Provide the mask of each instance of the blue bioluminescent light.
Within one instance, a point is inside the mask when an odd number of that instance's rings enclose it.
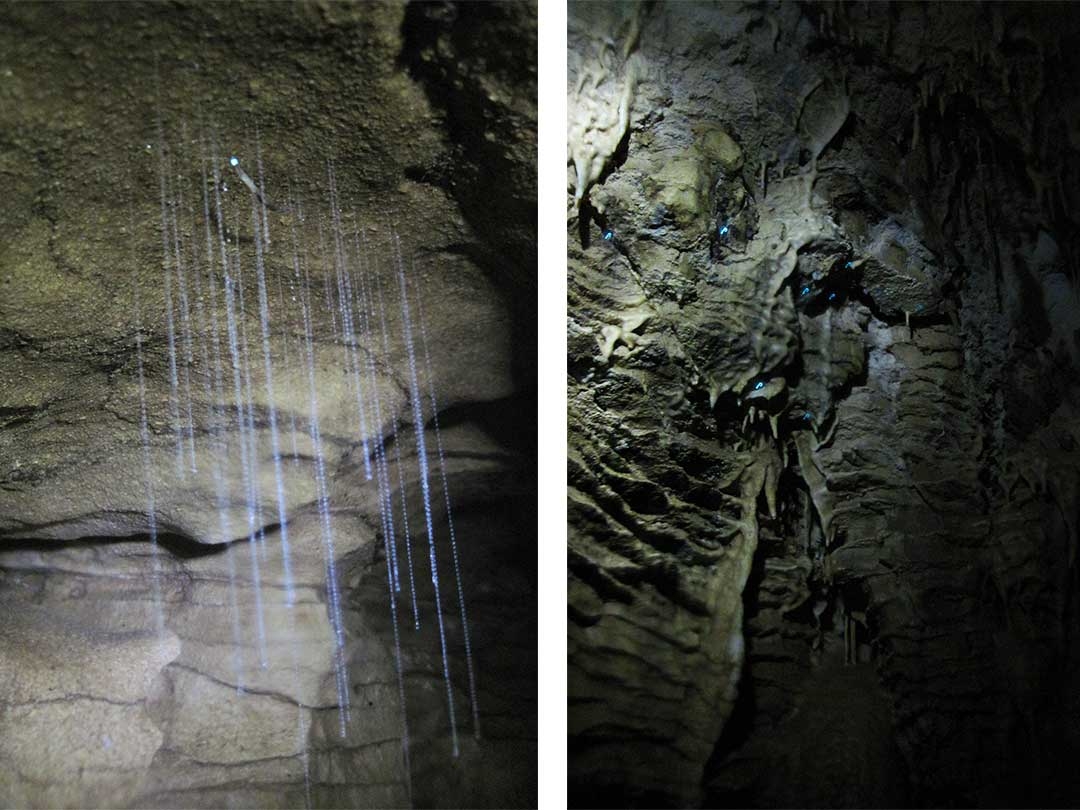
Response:
[[[603,231],[603,239],[606,241],[612,241],[614,234],[611,229],[607,229]]]
[[[924,305],[922,304],[918,304],[915,308],[915,312],[918,313],[924,310]]]
[[[764,383],[763,381],[759,381],[753,386],[753,390],[759,390],[763,388],[764,387]]]
[[[828,296],[828,300],[831,301],[835,300],[837,295],[835,292],[831,292]]]
[[[237,157],[233,156],[234,157],[231,157],[229,161],[230,165],[234,167],[238,166],[240,161]]]
[[[853,264],[850,260],[843,266],[847,269],[851,269],[853,268]]]
[[[804,411],[803,418],[802,416],[803,421],[810,421],[813,417],[812,413],[810,411],[806,411],[805,413]]]
[[[719,234],[721,237],[727,235],[729,231],[729,225],[725,224],[719,228]]]
[[[810,292],[810,287],[808,286],[804,286],[801,291],[800,293],[803,297],[804,296],[808,295]]]

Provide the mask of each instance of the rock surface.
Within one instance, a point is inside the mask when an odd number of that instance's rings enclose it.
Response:
[[[1072,199],[1080,190],[1080,160],[1070,134],[1080,16],[1029,7],[779,4],[743,6],[672,4],[622,6],[618,15],[571,7],[568,87],[570,787],[575,806],[1072,806],[1080,795],[1071,763],[1078,750],[1077,542],[1080,411],[1078,224]],[[583,179],[578,156],[597,122],[620,120],[618,86],[631,87],[625,135]]]
[[[535,280],[536,5],[442,6],[347,4],[210,6],[181,3],[166,7],[111,4],[20,5],[0,14],[0,393],[0,804],[30,807],[527,806],[536,802],[535,433],[535,347],[516,340]],[[513,228],[488,228],[480,213],[504,187]],[[513,45],[513,63],[485,63],[477,51],[493,39]]]

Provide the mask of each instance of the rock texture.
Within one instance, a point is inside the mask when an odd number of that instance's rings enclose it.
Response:
[[[0,774],[0,805],[29,807],[527,806],[536,802],[535,433],[535,350],[515,341],[535,278],[535,4],[430,8],[394,4],[204,6],[180,3],[168,7],[112,4],[9,6],[0,16],[0,322]],[[488,229],[480,216],[485,190],[506,188],[514,229]],[[486,64],[473,50],[494,39],[512,46],[515,62]],[[458,72],[441,86],[430,77],[450,67]]]
[[[1080,166],[1072,116],[1079,17],[1042,7],[779,4],[746,7],[680,4],[571,8],[568,88],[570,740],[571,803],[578,805],[917,806],[1070,806],[1080,795],[1070,763],[1077,751],[1077,543],[1080,410],[1077,195]],[[616,88],[628,88],[625,134],[608,150],[624,104]]]

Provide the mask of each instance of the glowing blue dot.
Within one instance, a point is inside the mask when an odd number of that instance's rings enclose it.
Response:
[[[239,165],[239,159],[234,156],[230,158],[230,165],[234,167]]]
[[[726,236],[729,231],[729,226],[726,224],[719,229],[719,236]]]
[[[921,312],[924,308],[924,304],[920,304],[915,307],[915,312]]]
[[[828,299],[830,301],[835,300],[836,296],[836,294],[837,293],[833,292],[829,294]]]
[[[843,266],[847,269],[851,269],[853,268],[853,264],[850,260]]]
[[[804,286],[806,287],[803,287],[800,294],[803,296],[809,295],[810,291],[810,287],[808,286]]]
[[[805,421],[810,422],[813,417],[812,413],[808,411],[805,411],[802,418]]]
[[[603,239],[606,241],[611,241],[614,235],[613,230],[608,229],[603,232]]]

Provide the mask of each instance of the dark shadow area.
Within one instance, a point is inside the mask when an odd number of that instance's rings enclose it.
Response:
[[[132,547],[145,546],[150,551],[154,542],[148,534],[136,534],[120,537],[86,537],[63,541],[19,538],[15,537],[3,540],[3,551],[34,551],[46,553],[70,549],[76,550],[87,548],[122,546]],[[158,535],[156,539],[157,546],[172,556],[181,559],[191,559],[213,556],[222,552],[231,544],[249,542],[247,537],[239,538],[228,543],[215,544],[203,543],[186,536],[174,533],[165,532]],[[277,524],[264,528],[267,534],[277,530]]]
[[[404,45],[398,60],[424,87],[432,103],[445,117],[448,134],[455,148],[450,165],[409,169],[412,176],[446,189],[459,204],[482,249],[475,258],[501,292],[512,316],[514,379],[520,390],[535,392],[537,335],[536,284],[537,275],[536,148],[535,113],[537,59],[535,38],[523,41],[521,33],[531,27],[535,36],[536,8],[528,2],[456,3],[409,2],[402,26]],[[494,100],[479,79],[481,75],[492,77],[509,93],[532,103],[533,116],[517,111],[529,105],[509,108]]]
[[[396,601],[401,627],[396,634],[387,609],[387,553],[381,537],[369,554],[355,554],[342,562],[343,577],[358,584],[347,593],[350,622],[376,634],[386,656],[393,656],[398,643],[405,663],[403,683],[411,741],[412,806],[437,807],[450,789],[465,807],[530,807],[536,803],[537,645],[538,641],[535,490],[525,481],[480,498],[454,501],[453,521],[458,542],[460,581],[443,539],[437,557],[443,625],[435,621],[436,597],[431,575],[422,503],[415,495],[409,498],[413,572],[419,616],[418,628],[413,626],[408,586],[403,588]],[[443,632],[453,690],[452,703],[460,750],[456,758],[452,755],[450,721],[440,641]],[[459,581],[469,622],[469,648],[465,644],[458,587]],[[449,527],[442,513],[435,514],[435,536],[445,538]],[[475,703],[469,689],[469,653],[476,686]],[[404,538],[398,537],[399,566],[405,566]],[[474,705],[480,721],[480,738],[475,738]]]
[[[476,424],[501,446],[512,450],[523,459],[522,469],[531,469],[530,460],[536,457],[535,427],[531,431],[525,426],[530,420],[524,417],[532,413],[536,406],[535,394],[527,391],[519,391],[510,396],[492,401],[463,403],[449,407],[439,414],[439,428],[444,429],[471,422]]]

